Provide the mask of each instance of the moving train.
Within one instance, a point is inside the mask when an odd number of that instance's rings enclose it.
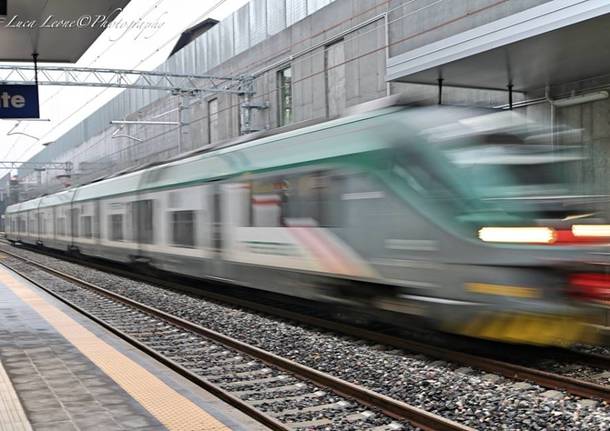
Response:
[[[571,146],[549,149],[548,130],[514,113],[443,106],[421,107],[389,106],[294,130],[227,144],[10,206],[6,213],[6,235],[10,242],[32,244],[120,262],[148,265],[161,270],[314,300],[353,306],[390,314],[398,321],[416,316],[446,332],[517,343],[560,345],[592,340],[587,324],[596,313],[598,304],[609,299],[608,255],[609,227],[591,212],[590,201],[576,196],[560,172],[581,156]]]

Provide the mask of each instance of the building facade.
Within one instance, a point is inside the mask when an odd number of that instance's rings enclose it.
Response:
[[[573,173],[582,184],[591,183],[599,194],[609,194],[610,102],[605,88],[610,85],[610,67],[602,29],[610,22],[610,8],[601,0],[333,0],[253,0],[171,56],[158,70],[179,73],[253,77],[254,95],[222,94],[179,95],[147,90],[127,90],[34,157],[32,161],[72,162],[69,178],[54,171],[38,172],[19,169],[21,200],[99,178],[199,148],[214,146],[244,134],[328,119],[341,115],[352,106],[392,94],[403,94],[415,100],[506,109],[512,100],[512,108],[550,125],[566,124],[583,130],[581,140],[591,157]],[[145,124],[109,125],[111,120],[162,121],[174,124],[156,125]],[[553,143],[562,144],[560,135]]]

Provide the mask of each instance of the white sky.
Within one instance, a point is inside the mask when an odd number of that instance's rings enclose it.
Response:
[[[83,67],[152,70],[166,59],[181,33],[186,29],[208,17],[220,20],[249,1],[247,0],[132,0],[118,18],[129,22],[141,18],[146,21],[165,23],[159,30],[143,32],[135,29],[127,31],[116,29],[107,29],[81,58],[75,65]],[[15,125],[16,121],[0,121],[0,160],[25,161],[44,148],[42,144],[57,139],[105,103],[123,90],[85,87],[59,87],[46,85],[40,87],[40,117],[52,120],[48,122],[22,122],[13,132],[22,132],[40,139],[37,140],[23,135],[7,135]]]

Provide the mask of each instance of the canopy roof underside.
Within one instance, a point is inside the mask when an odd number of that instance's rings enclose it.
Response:
[[[608,1],[596,0],[573,1],[555,0],[539,6],[424,46],[388,59],[387,80],[412,83],[437,84],[439,79],[443,79],[443,85],[474,88],[505,89],[512,83],[514,91],[526,91],[547,86],[603,76],[610,72],[610,45],[607,41],[610,24],[610,5]]]
[[[8,0],[6,16],[0,16],[0,61],[10,62],[33,61],[32,53],[39,53],[38,62],[60,62],[75,63],[105,29],[103,17],[113,20],[129,2],[128,0]]]

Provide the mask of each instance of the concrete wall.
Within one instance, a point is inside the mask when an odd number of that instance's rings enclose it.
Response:
[[[555,126],[558,130],[565,126],[580,131],[565,138],[559,133],[555,140],[555,145],[582,145],[584,159],[581,163],[575,164],[574,168],[563,173],[576,183],[580,192],[589,194],[610,195],[610,99],[606,99],[567,107],[555,107],[554,122]],[[552,100],[568,97],[574,94],[583,94],[610,89],[610,76],[606,76],[553,86],[548,89],[538,89],[530,92],[527,96],[531,101],[544,97],[546,90]],[[526,114],[530,119],[551,125],[551,105],[547,102],[541,102],[516,110]],[[610,216],[610,202],[601,201],[597,208]]]
[[[392,42],[390,49],[390,56],[395,56],[430,43],[488,23],[510,15],[542,4],[551,0],[447,0],[443,1],[417,0],[413,1],[391,0],[389,17],[390,23],[389,29]]]

